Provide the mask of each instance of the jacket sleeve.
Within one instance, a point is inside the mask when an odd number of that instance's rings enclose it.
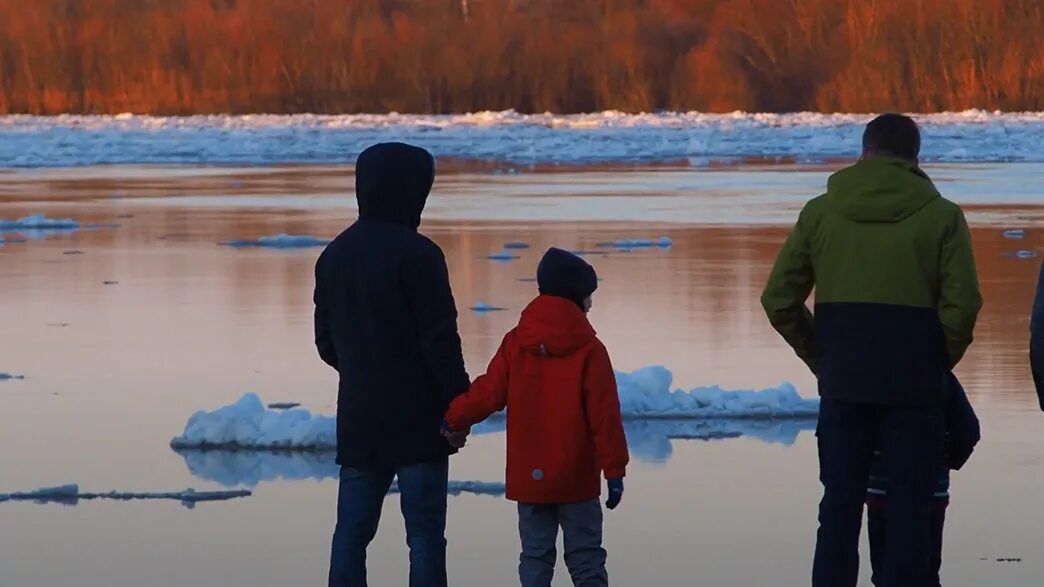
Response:
[[[313,300],[315,305],[314,316],[314,329],[315,343],[319,356],[323,361],[334,369],[338,369],[337,357],[330,332],[325,297],[320,284],[321,278],[320,264],[317,262],[315,274],[315,286]]]
[[[1030,361],[1033,379],[1041,408],[1044,411],[1044,262],[1042,264],[1035,295],[1031,319]]]
[[[815,374],[818,370],[818,355],[814,333],[814,319],[812,313],[806,306],[806,302],[814,288],[815,278],[807,229],[807,209],[802,213],[777,258],[761,298],[762,305],[771,324]]]
[[[402,278],[409,308],[415,321],[423,366],[445,407],[456,396],[467,391],[471,381],[465,367],[457,322],[458,315],[449,280],[449,274],[444,255],[438,247],[429,241],[425,241],[416,254],[410,256],[404,264]]]
[[[947,425],[947,445],[949,467],[954,470],[960,470],[968,461],[981,438],[981,429],[979,420],[962,386],[954,375],[950,373],[948,386]]]
[[[614,370],[607,349],[600,342],[595,345],[586,365],[584,376],[584,396],[585,412],[589,429],[593,437],[597,461],[606,479],[624,478],[626,474],[626,468],[629,462],[629,453],[621,414],[621,410]]]
[[[945,336],[951,369],[958,364],[973,341],[973,332],[982,302],[969,229],[963,213],[958,209],[952,225],[946,234],[941,248],[938,313]]]
[[[453,431],[465,430],[487,418],[491,415],[502,410],[506,407],[508,397],[510,362],[509,352],[511,333],[509,333],[488,366],[486,373],[475,380],[468,391],[453,400],[445,417],[447,427]]]

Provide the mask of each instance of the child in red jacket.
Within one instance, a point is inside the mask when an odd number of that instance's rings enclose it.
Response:
[[[565,561],[575,586],[608,586],[605,551],[602,546],[601,474],[605,476],[609,490],[606,506],[612,510],[622,501],[624,473],[629,460],[614,372],[608,353],[586,316],[598,281],[593,267],[575,255],[553,247],[544,256],[538,267],[539,296],[523,311],[518,326],[507,334],[484,375],[475,380],[468,393],[455,398],[446,415],[446,433],[460,432],[507,407],[507,498],[518,502],[519,528],[522,545],[519,570],[522,587],[549,587],[556,560],[556,543],[559,525],[564,533]]]

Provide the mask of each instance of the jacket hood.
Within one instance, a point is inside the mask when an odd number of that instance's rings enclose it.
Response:
[[[356,166],[356,192],[360,219],[376,220],[403,225],[415,230],[419,227],[423,210],[434,181],[435,173],[434,158],[429,152],[421,148],[401,143],[381,143],[368,148],[358,158]]]
[[[875,156],[867,158],[832,175],[828,180],[827,198],[828,204],[849,220],[862,223],[892,223],[901,221],[919,211],[937,198],[941,197],[931,180],[915,163],[896,158]]]
[[[528,352],[542,356],[563,357],[569,356],[593,340],[596,334],[586,315],[574,302],[565,298],[546,295],[540,295],[522,312],[517,331],[520,345]]]

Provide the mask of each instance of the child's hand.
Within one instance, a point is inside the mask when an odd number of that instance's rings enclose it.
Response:
[[[608,490],[608,497],[606,503],[606,507],[610,510],[615,509],[621,502],[624,492],[624,484],[622,478],[616,478],[607,480]]]
[[[442,435],[450,445],[452,447],[456,449],[461,449],[466,445],[467,439],[470,433],[470,429],[457,432],[451,431],[444,421],[441,430]]]

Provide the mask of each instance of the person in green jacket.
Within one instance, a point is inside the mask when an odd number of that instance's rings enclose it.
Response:
[[[829,177],[827,193],[807,203],[778,257],[761,300],[770,322],[816,375],[822,400],[818,427],[820,474],[824,487],[812,583],[814,587],[855,587],[858,576],[858,547],[865,492],[875,449],[894,455],[889,466],[890,489],[885,503],[890,521],[882,584],[888,587],[918,587],[930,581],[929,519],[936,474],[944,458],[946,379],[970,346],[981,299],[968,225],[959,206],[943,198],[919,165],[920,133],[914,120],[899,114],[883,114],[866,125],[861,160]],[[815,290],[814,313],[805,303]]]

